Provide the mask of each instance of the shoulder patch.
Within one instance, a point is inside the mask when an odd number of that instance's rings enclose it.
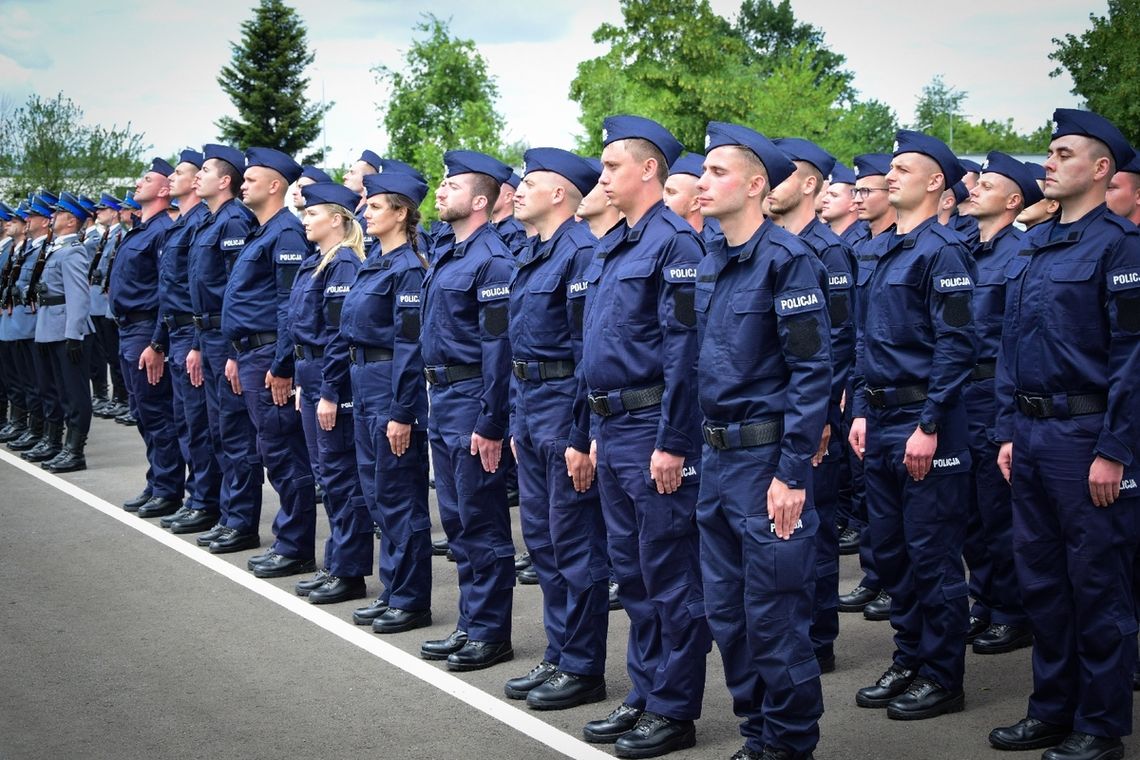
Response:
[[[295,266],[300,264],[305,259],[305,255],[299,252],[285,251],[278,251],[275,255],[275,259],[276,263],[284,265],[291,265]]]
[[[1140,267],[1131,267],[1114,270],[1108,273],[1107,278],[1107,285],[1109,290],[1114,291],[1128,290],[1140,287]]]
[[[973,290],[974,284],[971,277],[967,274],[963,273],[961,274],[950,274],[936,275],[932,278],[935,291],[942,293],[947,293]]]
[[[836,273],[828,273],[828,282],[829,288],[840,289],[846,289],[851,287],[852,283],[850,274],[847,272],[840,272]]]
[[[477,294],[477,300],[480,302],[486,302],[508,298],[510,294],[509,284],[505,282],[499,282],[486,285],[479,288]]]
[[[695,264],[691,265],[680,264],[665,267],[663,271],[663,278],[666,282],[675,283],[690,283],[695,282],[697,273],[697,268]]]
[[[421,302],[421,296],[419,292],[403,292],[397,294],[397,304],[402,307],[409,306],[419,306]]]
[[[325,288],[324,293],[325,296],[330,296],[345,295],[349,293],[351,289],[351,285],[345,284],[339,284],[337,285],[330,285]]]
[[[778,295],[775,300],[776,311],[779,316],[787,316],[819,310],[823,308],[825,301],[822,291],[816,288],[787,291]]]

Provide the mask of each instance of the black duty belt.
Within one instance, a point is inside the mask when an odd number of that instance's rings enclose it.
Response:
[[[512,360],[513,375],[522,380],[542,381],[550,379],[566,378],[574,375],[576,364],[571,360],[556,360],[552,361],[532,360]]]
[[[996,374],[996,361],[980,362],[971,372],[969,379],[973,381],[985,380],[995,378]]]
[[[153,321],[157,319],[157,310],[138,310],[136,311],[131,311],[116,317],[116,321],[120,326],[124,326],[140,322]]]
[[[192,315],[193,323],[198,330],[204,331],[220,329],[221,325],[221,314],[203,314],[201,315]]]
[[[1045,394],[1016,391],[1015,398],[1018,410],[1024,415],[1035,418],[1064,418],[1105,412],[1107,408],[1107,393],[1089,393],[1077,394],[1069,393]]]
[[[705,442],[711,447],[722,450],[752,447],[777,443],[783,436],[783,421],[779,419],[770,419],[754,423],[736,423],[722,426],[704,422],[702,429]]]
[[[63,305],[66,303],[65,295],[46,295],[39,298],[39,303],[41,307],[45,307]]]
[[[472,378],[481,377],[483,368],[478,364],[469,364],[467,365],[455,365],[435,367],[425,367],[424,373],[429,385],[445,385]]]
[[[351,345],[349,349],[351,363],[362,364],[381,361],[391,361],[394,356],[393,352],[389,349],[378,347]]]
[[[883,388],[865,388],[865,397],[869,406],[877,408],[886,408],[902,406],[923,401],[927,398],[927,388],[926,384]]]
[[[635,389],[626,389],[604,393],[589,393],[588,400],[592,412],[603,417],[613,416],[624,411],[634,411],[654,406],[660,404],[664,394],[664,384]]]
[[[317,346],[307,346],[300,344],[295,344],[294,349],[295,357],[300,360],[313,360],[323,358],[325,348]]]
[[[260,332],[230,342],[236,352],[242,353],[267,345],[272,344],[277,342],[277,333],[273,332]]]
[[[175,329],[195,324],[195,316],[191,313],[175,313],[162,316],[163,320],[169,329]]]

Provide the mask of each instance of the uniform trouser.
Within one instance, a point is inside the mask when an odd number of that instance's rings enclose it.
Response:
[[[119,355],[119,327],[114,320],[104,316],[92,316],[95,341],[105,358],[105,362],[110,372],[112,391],[112,398],[121,401],[127,400],[128,395],[121,367],[117,359]],[[98,372],[104,386],[106,385],[106,370],[100,368]]]
[[[190,508],[219,512],[222,472],[211,441],[206,387],[193,387],[186,369],[186,359],[193,341],[195,328],[191,325],[174,329],[169,336],[169,359],[167,368],[171,375],[174,414],[181,453],[190,468],[186,486]]]
[[[996,403],[993,379],[970,382],[963,390],[963,400],[966,406],[969,423],[972,480],[969,503],[970,508],[963,555],[970,572],[969,587],[974,601],[970,615],[997,624],[1024,626],[1027,621],[1020,599],[1012,548],[1012,517],[1011,490],[997,466],[999,446],[991,440],[991,433],[996,416]]]
[[[9,342],[12,359],[13,376],[22,392],[24,406],[31,417],[43,418],[43,403],[41,389],[37,383],[33,358],[34,341],[30,339],[22,339]]]
[[[607,529],[609,551],[621,601],[630,621],[626,667],[633,686],[625,701],[629,705],[680,720],[697,719],[700,714],[706,674],[706,656],[711,647],[711,636],[705,616],[700,560],[700,541],[695,521],[698,476],[684,477],[682,486],[672,494],[660,495],[648,474],[659,423],[659,413],[656,409],[602,418],[597,432],[598,458],[597,478]],[[689,473],[700,467],[696,457],[684,464]]]
[[[885,589],[892,595],[891,624],[896,629],[894,662],[953,691],[961,690],[964,671],[964,639],[968,615],[967,587],[961,560],[965,534],[965,505],[968,499],[970,462],[964,411],[960,405],[948,411],[943,419],[932,469],[921,482],[910,478],[903,461],[907,441],[917,428],[921,406],[911,406],[869,410],[865,467],[871,535],[876,562]]]
[[[864,574],[863,578],[858,585],[877,591],[883,588],[875,565],[870,534],[867,530],[868,514],[863,460],[855,454],[848,442],[851,420],[852,404],[848,403],[845,408],[843,418],[844,425],[842,446],[841,489],[848,492],[849,498],[840,498],[837,524],[860,531],[862,535],[859,551],[860,566]],[[849,385],[848,390],[848,399],[852,397],[853,391]]]
[[[154,321],[142,321],[120,328],[120,347],[119,362],[129,394],[131,409],[138,422],[138,429],[144,441],[149,468],[148,483],[153,497],[181,500],[185,487],[185,464],[179,444],[174,417],[172,382],[170,367],[165,367],[160,381],[153,385],[148,381],[146,370],[138,367],[140,355],[150,344],[155,326]]]
[[[1093,505],[1087,480],[1104,422],[1102,413],[1066,419],[1033,419],[1017,414],[1013,432],[1013,550],[1022,597],[1034,634],[1033,665],[1034,683],[1027,716],[1098,736],[1117,737],[1131,734],[1133,693],[1130,685],[1137,657],[1137,627],[1132,585],[1137,533],[1137,489],[1105,509]],[[1135,476],[1126,472],[1124,484],[1135,483]]]
[[[4,400],[16,407],[23,407],[24,391],[17,376],[18,372],[14,366],[15,358],[12,341],[0,341],[0,383],[4,390]]]
[[[839,497],[839,480],[840,460],[843,455],[843,448],[840,442],[833,439],[822,462],[812,470],[812,476],[815,510],[818,517],[819,527],[815,534],[816,556],[814,607],[810,636],[816,655],[822,657],[830,656],[833,652],[833,645],[839,633],[838,595],[839,569],[839,544],[836,520]]]
[[[103,343],[98,339],[96,321],[106,318],[92,316],[91,319],[94,330],[84,338],[87,347],[89,376],[93,395],[100,397],[108,397],[108,358]]]
[[[353,410],[357,469],[368,511],[381,532],[379,554],[379,576],[384,588],[380,596],[396,609],[419,611],[430,609],[431,593],[432,558],[428,496],[428,446],[426,430],[413,428],[409,449],[399,458],[393,454],[386,435],[392,401],[392,361],[352,364]]]
[[[510,640],[514,582],[513,547],[504,471],[499,467],[494,474],[484,471],[480,457],[470,455],[472,433],[481,409],[482,380],[476,378],[442,386],[432,386],[429,431],[440,516],[457,563],[460,595],[458,629],[467,631],[470,640],[495,642]]]
[[[37,345],[45,353],[51,372],[53,386],[58,389],[62,416],[69,433],[74,433],[86,439],[90,429],[92,413],[92,403],[87,372],[86,342],[84,342],[84,353],[79,363],[73,363],[67,352],[66,341],[56,341]]]
[[[211,446],[221,470],[220,505],[220,523],[243,533],[256,533],[260,522],[264,471],[257,444],[257,434],[242,396],[234,394],[230,383],[225,377],[225,366],[231,348],[219,329],[200,331],[199,338]]]
[[[35,380],[42,406],[44,421],[58,425],[62,425],[64,420],[64,411],[60,396],[61,390],[56,381],[49,352],[44,347],[48,344],[30,341]]]
[[[331,431],[322,430],[317,421],[316,414],[322,376],[320,361],[297,360],[296,379],[300,390],[302,423],[311,460],[315,449],[316,459],[314,470],[323,489],[323,503],[330,525],[330,535],[325,545],[324,566],[334,577],[363,577],[371,574],[374,540],[373,522],[363,495],[356,460],[354,423],[351,403],[338,405],[336,423]]]
[[[596,484],[583,493],[576,492],[568,475],[565,456],[571,424],[576,379],[572,377],[540,383],[520,382],[516,392],[512,431],[516,448],[522,534],[543,591],[543,619],[548,644],[543,659],[558,665],[560,670],[579,675],[604,676],[608,619],[608,567],[604,520]]]
[[[780,539],[767,515],[767,493],[780,458],[779,446],[772,445],[723,451],[704,447],[697,519],[700,531],[700,556],[708,624],[722,654],[727,685],[732,696],[735,714],[744,719],[740,729],[748,747],[759,754],[766,746],[791,750],[798,757],[812,753],[819,739],[818,720],[823,711],[820,671],[810,634],[817,563],[817,534],[824,520],[813,507],[810,487],[800,522],[788,540]]]
[[[315,488],[299,412],[295,408],[292,395],[282,407],[274,404],[270,390],[265,387],[265,378],[274,360],[276,344],[268,344],[238,355],[239,374],[247,411],[256,429],[258,448],[269,479],[280,500],[280,507],[272,526],[276,539],[271,550],[286,557],[307,560],[314,556],[315,538]]]

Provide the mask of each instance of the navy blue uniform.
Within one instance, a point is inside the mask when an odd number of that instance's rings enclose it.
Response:
[[[113,267],[110,271],[109,308],[119,327],[120,343],[119,359],[131,406],[147,449],[149,489],[154,497],[181,501],[185,484],[185,463],[179,444],[174,417],[171,372],[164,371],[159,382],[153,386],[148,382],[146,369],[139,369],[139,358],[151,342],[158,321],[159,293],[158,267],[160,254],[172,222],[164,209],[126,233],[117,249]]]
[[[105,231],[100,250],[91,261],[89,267],[90,297],[90,313],[93,325],[92,368],[93,381],[97,387],[105,386],[109,370],[112,391],[111,396],[115,401],[126,403],[128,396],[118,359],[119,347],[118,326],[111,317],[107,295],[109,286],[108,275],[116,251],[127,230],[122,224],[115,222]]]
[[[1013,441],[1013,550],[1022,599],[1034,633],[1034,685],[1027,716],[1102,737],[1119,737],[1132,733],[1132,679],[1136,658],[1136,621],[1132,590],[1132,567],[1136,549],[1137,443],[1140,438],[1140,409],[1136,379],[1140,371],[1140,237],[1134,225],[1099,206],[1071,225],[1051,221],[1032,228],[1023,250],[1005,267],[1006,306],[997,369],[997,441]],[[1125,466],[1119,501],[1106,508],[1095,507],[1089,493],[1089,467],[1097,455]]]
[[[542,658],[575,675],[603,676],[608,616],[608,567],[604,521],[596,484],[583,493],[576,492],[566,470],[565,450],[569,445],[588,454],[590,446],[588,431],[575,430],[573,410],[578,384],[574,369],[581,363],[583,318],[588,284],[583,275],[595,256],[596,238],[586,229],[568,218],[546,242],[531,237],[511,281],[510,322],[511,350],[514,364],[512,434],[518,458],[521,521],[524,539],[543,591],[543,619],[548,644]]]
[[[816,541],[824,519],[814,506],[812,460],[828,417],[832,393],[832,348],[827,293],[829,272],[806,243],[768,221],[743,246],[731,247],[722,239],[698,266],[696,295],[700,348],[698,371],[700,406],[705,418],[705,439],[697,516],[701,540],[701,566],[709,625],[722,653],[726,678],[748,747],[759,754],[765,747],[788,749],[798,756],[808,756],[819,742],[818,720],[823,711],[819,668],[811,635],[817,568],[823,568]],[[774,478],[808,493],[801,516],[789,540],[779,538],[767,513],[765,496]]]
[[[700,473],[700,425],[695,386],[696,322],[693,299],[696,267],[704,255],[704,247],[690,225],[658,201],[633,227],[619,223],[599,242],[597,258],[586,273],[587,293],[582,379],[592,398],[589,408],[580,389],[575,422],[578,431],[590,430],[590,408],[599,415],[592,431],[597,442],[597,478],[607,529],[610,557],[621,600],[630,620],[627,670],[633,685],[626,704],[682,721],[699,718],[704,687],[706,655],[711,645],[700,578],[699,539],[694,519]],[[685,458],[681,487],[670,495],[659,494],[649,476],[649,463],[656,448]]]
[[[269,478],[280,499],[280,508],[272,526],[276,539],[271,551],[289,558],[305,560],[313,558],[315,541],[315,489],[299,413],[291,402],[277,407],[265,382],[267,372],[278,378],[294,377],[294,352],[289,331],[289,298],[296,271],[310,249],[299,220],[284,207],[262,225],[249,233],[233,266],[225,289],[220,328],[236,354],[245,405],[257,433],[257,447]]]
[[[891,622],[896,630],[894,663],[955,692],[961,690],[964,667],[963,637],[968,616],[967,591],[961,559],[965,533],[964,505],[968,502],[970,458],[967,424],[961,390],[976,361],[971,301],[974,280],[970,261],[959,236],[930,217],[905,235],[890,234],[874,267],[865,277],[860,271],[862,336],[857,345],[857,383],[863,390],[854,394],[855,417],[867,417],[865,471],[868,512],[875,562],[885,588],[892,596]],[[912,480],[903,462],[904,447],[920,421],[938,423],[937,448],[929,474],[921,481]]]
[[[514,257],[518,258],[526,248],[527,242],[526,228],[511,214],[493,225]]]
[[[36,317],[34,311],[25,304],[25,294],[34,266],[47,239],[46,235],[33,240],[25,239],[19,248],[13,250],[10,270],[7,282],[8,291],[0,294],[6,301],[6,308],[0,309],[0,339],[7,344],[11,365],[9,377],[16,396],[20,397],[38,437],[38,429],[44,418],[44,397],[51,389],[41,388],[37,381],[34,360],[34,338]]]
[[[502,440],[507,432],[510,365],[508,330],[509,279],[514,259],[494,228],[488,222],[459,244],[449,234],[437,241],[435,257],[423,284],[421,349],[430,385],[431,411],[429,431],[441,520],[458,565],[460,593],[458,629],[467,631],[472,641],[502,642],[510,640],[514,577],[512,541],[503,466],[492,473],[485,472],[479,458],[470,454],[472,431],[490,440]]]
[[[839,235],[840,239],[853,249],[859,244],[871,238],[869,223],[864,220],[856,219],[853,223],[846,228],[843,233]]]

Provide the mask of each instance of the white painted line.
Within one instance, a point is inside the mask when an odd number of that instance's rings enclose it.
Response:
[[[612,760],[613,756],[542,721],[529,712],[516,708],[437,667],[383,640],[374,634],[317,607],[289,592],[260,579],[217,556],[162,529],[158,524],[140,518],[39,467],[0,449],[0,460],[12,466],[156,541],[363,650],[562,754],[571,758]]]

